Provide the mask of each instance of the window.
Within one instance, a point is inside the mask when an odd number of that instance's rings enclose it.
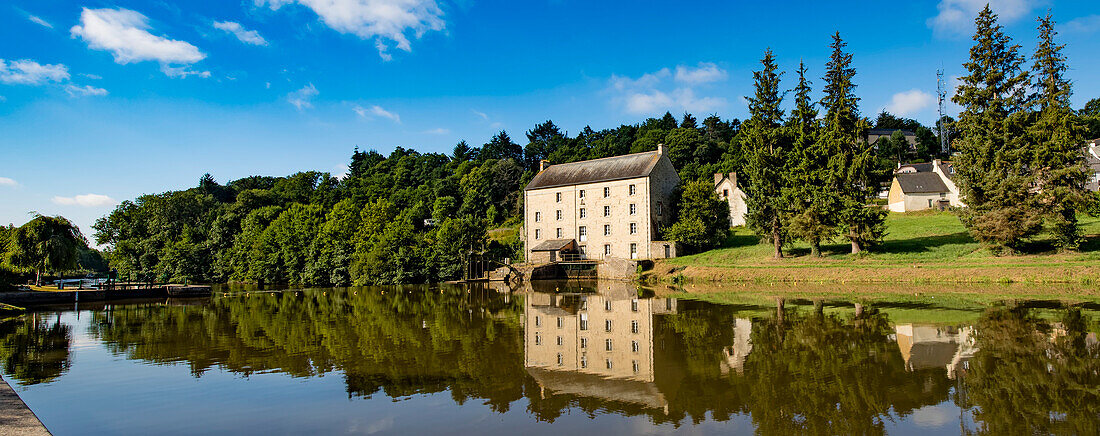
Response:
[[[932,199],[928,199],[928,207],[931,208],[933,207],[933,201]]]
[[[631,223],[629,224],[630,234],[637,234],[637,223]]]
[[[581,368],[587,368],[587,361],[586,357],[582,356],[580,360],[580,362]]]
[[[581,314],[580,318],[580,322],[579,329],[583,331],[588,330],[588,319],[587,314]]]
[[[536,211],[535,213],[535,217],[534,218],[535,222],[540,222],[541,220],[541,212]]]
[[[536,333],[535,338],[535,345],[541,345],[541,337],[540,335]]]
[[[611,332],[612,330],[612,320],[608,319],[609,320],[605,320],[605,331],[607,332]]]
[[[563,344],[563,339],[561,336],[557,336],[557,340],[556,341],[558,346],[562,346]]]
[[[556,238],[562,238],[563,233],[562,228],[556,228]]]
[[[636,341],[632,341],[631,346],[632,353],[633,352],[638,352],[640,347],[639,344],[639,342],[635,340]]]
[[[562,210],[556,210],[556,218],[557,220],[561,220],[563,215],[562,212]]]
[[[585,190],[579,190],[578,193],[578,198],[583,199],[585,198]]]
[[[629,206],[629,214],[632,215],[636,215],[636,204],[632,203]]]
[[[637,312],[639,309],[639,302],[637,299],[633,299],[631,302],[631,309],[633,312]]]
[[[610,236],[611,234],[611,227],[609,224],[605,224],[603,227],[603,235],[606,236]]]
[[[539,316],[535,316],[535,326],[537,327],[541,326],[541,320]]]
[[[657,204],[657,216],[662,216],[663,214],[663,202],[660,202],[660,200]]]
[[[635,195],[636,193],[636,185],[632,184],[630,184],[628,189],[629,195]]]
[[[610,370],[611,369],[613,368],[612,360],[611,359],[607,359],[605,360],[606,364],[606,368]]]
[[[581,242],[583,242],[587,240],[587,230],[586,226],[579,226],[578,231],[578,237]]]
[[[561,202],[562,198],[562,194],[560,192],[555,194],[556,202]]]
[[[610,210],[611,212],[610,206],[604,206],[603,209],[603,216],[606,217],[610,216]]]
[[[580,338],[580,348],[584,349],[587,348],[587,338]]]
[[[557,328],[561,329],[563,326],[563,320],[561,317],[557,317]]]
[[[639,371],[639,364],[637,360],[632,360],[632,368],[634,373],[638,373]]]
[[[541,234],[540,229],[535,229],[535,234],[534,238],[537,240],[541,238]]]
[[[606,256],[610,256],[611,254],[611,245],[609,244],[605,244],[604,247],[604,255]]]
[[[723,196],[724,198],[728,198],[729,194],[729,190],[727,189],[723,189]]]
[[[606,351],[612,351],[613,349],[612,339],[606,339],[605,342],[605,347]]]
[[[608,187],[604,187],[603,190],[603,197],[606,198],[610,196],[610,188]]]
[[[580,208],[579,211],[579,218],[583,219],[586,218],[586,208]]]
[[[638,252],[637,247],[637,243],[631,243],[630,246],[630,258],[633,259],[637,259]]]
[[[557,356],[557,364],[560,366],[564,365],[563,364],[563,355],[560,353],[558,353]]]
[[[939,194],[941,199],[945,199],[947,194],[945,193],[941,193]]]
[[[631,332],[635,334],[639,332],[639,324],[637,320],[632,320],[631,325]],[[559,338],[559,343],[560,341],[560,336]]]
[[[608,301],[605,301],[605,310],[607,311],[611,311],[612,309],[612,304],[610,300],[606,300]]]

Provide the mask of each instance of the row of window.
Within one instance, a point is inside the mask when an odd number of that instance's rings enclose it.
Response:
[[[639,322],[636,320],[631,320],[631,333],[639,333]],[[587,323],[588,319],[586,314],[581,314],[581,325],[580,330],[587,330]],[[612,332],[613,324],[612,320],[605,320],[605,332]],[[541,327],[541,318],[537,315],[535,318],[535,327]],[[563,328],[563,318],[559,317],[557,319],[557,328]],[[536,338],[538,338],[538,334],[536,331]]]
[[[631,203],[629,206],[629,215],[633,216],[637,214],[637,207],[636,203]],[[583,219],[587,218],[587,209],[583,207],[578,210],[579,219]],[[611,217],[611,206],[603,206],[603,217]],[[555,211],[555,220],[563,220],[563,211],[559,209]],[[534,217],[534,222],[542,222],[542,216],[540,211],[536,211]]]
[[[587,241],[588,232],[587,231],[587,226],[578,226],[578,241],[583,242]],[[638,234],[638,227],[637,223],[629,223],[629,234],[634,235]],[[605,224],[603,227],[603,236],[612,236],[612,228],[610,224]],[[563,228],[555,228],[555,238],[559,239],[563,237]],[[541,229],[535,229],[534,239],[538,240],[542,238]]]
[[[631,351],[635,353],[640,352],[640,343],[635,340],[631,340]],[[614,351],[613,339],[605,339],[605,351]],[[580,338],[580,349],[587,349],[587,345],[588,343],[587,338]],[[535,336],[535,345],[542,345],[541,335],[537,334]],[[563,339],[561,336],[557,336],[557,346],[563,346]]]
[[[636,185],[630,184],[628,187],[628,195],[635,195],[637,191]],[[603,187],[603,197],[606,198],[610,196],[611,188],[609,187]],[[584,199],[586,196],[586,191],[582,189],[577,191],[577,195],[579,199]],[[555,198],[556,202],[561,202],[563,197],[562,192],[557,192],[559,193],[555,193]]]
[[[640,370],[640,366],[638,360],[632,360],[632,369],[634,373],[638,373]],[[564,357],[560,352],[557,356],[557,363],[560,367],[564,365]],[[581,368],[587,368],[588,364],[587,357],[582,356],[580,362]],[[613,363],[612,359],[605,359],[605,364],[607,369],[613,369]]]

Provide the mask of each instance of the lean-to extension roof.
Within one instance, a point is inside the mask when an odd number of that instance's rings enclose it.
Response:
[[[949,190],[938,174],[925,172],[918,173],[900,173],[895,176],[901,188],[902,192],[906,194],[923,193],[935,193],[948,192]]]
[[[649,176],[662,155],[654,151],[556,165],[552,165],[537,174],[524,190],[529,190],[627,179]]]
[[[574,239],[552,239],[543,242],[533,247],[530,251],[559,251],[569,247],[573,243]]]

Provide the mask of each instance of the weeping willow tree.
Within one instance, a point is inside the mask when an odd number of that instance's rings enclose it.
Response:
[[[33,219],[15,230],[8,241],[8,261],[12,266],[36,272],[36,285],[41,285],[42,272],[57,272],[75,269],[78,265],[81,250],[87,247],[86,239],[77,227],[64,217],[36,214]]]

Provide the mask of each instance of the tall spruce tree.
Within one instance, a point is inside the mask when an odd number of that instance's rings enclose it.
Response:
[[[1013,250],[1042,229],[1042,215],[1036,196],[1032,194],[1032,156],[1026,131],[1028,117],[1026,91],[1029,80],[1028,73],[1022,67],[1025,61],[997,21],[997,17],[987,5],[976,18],[975,44],[970,50],[970,60],[964,64],[969,74],[963,77],[952,100],[963,108],[955,127],[958,133],[953,147],[959,151],[955,166],[963,202],[968,206],[961,213],[962,221],[974,237],[996,253]]]
[[[1039,43],[1036,49],[1032,71],[1036,80],[1031,100],[1037,110],[1029,130],[1033,151],[1031,167],[1036,179],[1035,184],[1039,189],[1039,204],[1045,208],[1046,221],[1058,247],[1067,250],[1074,250],[1078,248],[1082,240],[1076,214],[1083,205],[1088,194],[1083,188],[1088,176],[1083,148],[1083,125],[1070,107],[1072,84],[1063,76],[1066,69],[1066,59],[1062,52],[1064,45],[1057,44],[1054,39],[1057,33],[1050,12],[1045,16],[1038,19]]]
[[[798,73],[798,83],[795,89],[795,106],[787,123],[792,143],[791,152],[788,160],[790,185],[785,200],[789,208],[789,234],[810,244],[812,257],[821,257],[820,244],[838,234],[835,220],[838,201],[835,191],[829,188],[829,156],[827,147],[820,139],[820,123],[815,105],[810,96],[811,90],[804,63],[800,62]]]
[[[859,117],[858,99],[855,95],[853,79],[856,73],[852,65],[852,54],[844,52],[845,43],[838,32],[833,35],[830,59],[826,65],[824,96],[820,104],[825,111],[821,140],[830,158],[830,186],[837,194],[839,198],[837,218],[842,228],[843,236],[851,242],[851,253],[856,254],[879,242],[885,234],[885,210],[868,205],[875,196],[884,177],[877,167],[874,150],[862,136],[867,124]]]
[[[743,126],[744,143],[749,155],[743,172],[749,180],[745,190],[748,213],[746,219],[748,226],[761,237],[770,241],[774,248],[774,258],[781,258],[786,235],[785,225],[784,194],[787,184],[786,154],[788,146],[788,138],[783,123],[783,111],[780,107],[783,97],[779,90],[781,72],[779,72],[772,52],[769,48],[761,61],[762,69],[753,73],[755,94],[748,98],[750,117]]]

